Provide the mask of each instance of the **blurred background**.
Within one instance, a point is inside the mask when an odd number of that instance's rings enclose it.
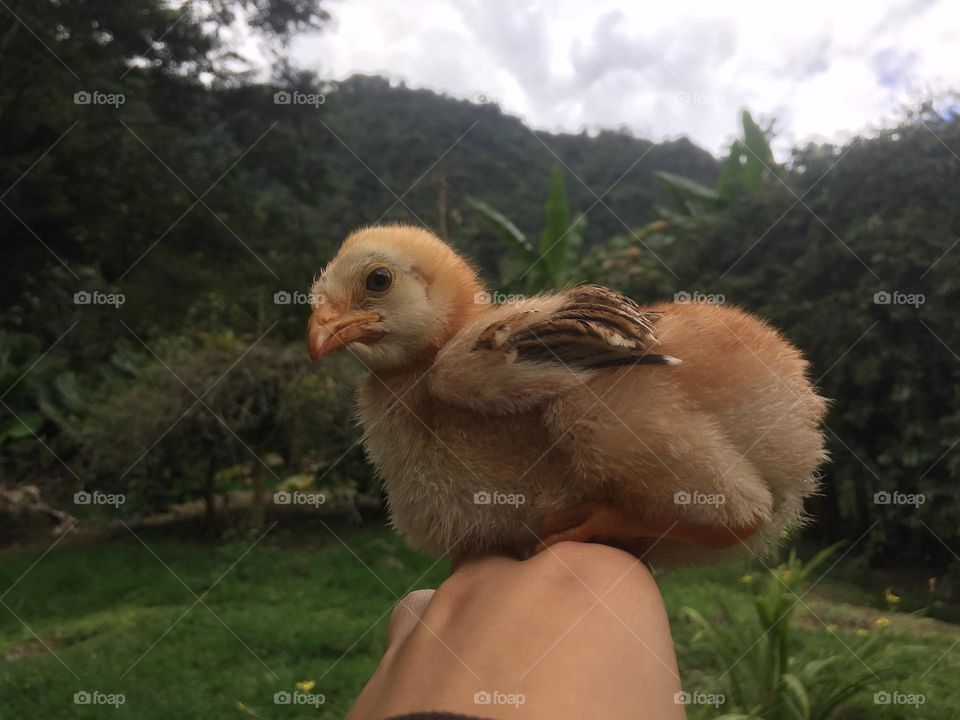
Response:
[[[304,341],[308,285],[353,228],[392,221],[426,225],[479,266],[495,300],[578,282],[600,282],[640,301],[730,303],[767,317],[807,354],[817,386],[832,403],[825,430],[832,457],[803,533],[784,542],[783,554],[739,567],[687,570],[663,578],[691,718],[954,718],[960,711],[954,688],[960,645],[960,354],[960,98],[960,11],[947,0],[782,4],[747,2],[723,9],[712,3],[431,2],[407,4],[354,0],[0,0],[0,223],[4,269],[0,308],[0,718],[58,717],[343,717],[377,662],[390,609],[409,590],[441,583],[448,564],[405,548],[388,528],[381,488],[364,459],[352,413],[352,389],[363,370],[348,360],[310,365]]]

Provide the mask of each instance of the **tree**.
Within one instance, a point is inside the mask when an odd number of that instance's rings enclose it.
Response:
[[[512,252],[512,256],[506,258],[501,267],[501,277],[507,278],[501,285],[506,289],[535,293],[548,288],[559,288],[570,280],[572,270],[577,259],[582,241],[582,231],[586,223],[585,215],[580,214],[571,222],[571,213],[567,199],[563,173],[558,165],[553,166],[548,199],[545,208],[545,223],[537,246],[533,246],[522,232],[507,217],[484,202],[475,198],[467,198],[468,205],[479,211],[498,231],[500,235]]]

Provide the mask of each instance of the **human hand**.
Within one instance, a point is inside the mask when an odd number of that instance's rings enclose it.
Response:
[[[685,717],[684,707],[673,701],[681,686],[666,614],[661,595],[648,569],[631,554],[604,545],[562,542],[524,562],[500,556],[483,557],[462,562],[438,590],[416,590],[397,604],[390,621],[386,653],[349,714],[350,720],[378,720],[408,713],[434,711],[492,718],[653,718],[660,720]]]

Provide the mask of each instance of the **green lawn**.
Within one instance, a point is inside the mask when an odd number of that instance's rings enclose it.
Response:
[[[254,538],[209,544],[195,539],[173,539],[170,532],[139,533],[149,549],[129,534],[87,542],[64,542],[43,557],[45,548],[0,553],[0,592],[14,584],[0,603],[0,718],[184,717],[215,718],[342,718],[375,665],[382,648],[389,612],[397,597],[416,587],[436,587],[446,576],[448,567],[409,550],[387,530],[369,524],[360,528],[337,524],[308,531],[276,528],[250,550]],[[827,578],[804,601],[810,608],[798,613],[796,630],[804,659],[844,652],[853,664],[865,628],[893,647],[905,678],[876,688],[924,694],[927,703],[920,708],[874,705],[872,689],[852,702],[844,718],[960,718],[956,678],[960,672],[960,649],[948,653],[960,636],[958,626],[851,603],[851,598],[882,602],[882,593],[858,592],[838,579]],[[739,579],[747,570],[738,567],[682,571],[662,579],[686,689],[706,689],[721,670],[706,649],[692,642],[695,628],[678,611],[686,604],[716,618],[720,598],[746,618],[750,605],[750,588]],[[325,696],[319,708],[274,704],[274,692],[293,691],[296,682],[315,681],[309,693]],[[72,702],[76,692],[123,693],[126,702],[118,709]],[[875,619],[884,614],[892,623],[875,630]],[[823,624],[836,625],[836,637]]]

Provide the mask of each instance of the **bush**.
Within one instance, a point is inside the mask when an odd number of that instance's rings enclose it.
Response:
[[[349,416],[353,379],[344,366],[310,366],[302,345],[279,345],[264,341],[254,344],[254,338],[200,333],[191,338],[178,337],[158,345],[157,356],[142,358],[132,379],[119,381],[91,409],[85,420],[82,441],[84,467],[97,490],[127,493],[126,512],[157,510],[175,502],[204,496],[211,514],[214,494],[250,483],[261,497],[267,484],[277,484],[283,480],[280,474],[318,473],[319,468],[338,468],[323,480],[325,484],[351,481],[365,491],[373,488],[367,472],[360,468],[359,432],[343,418]],[[225,472],[238,467],[247,468],[240,472]]]
[[[884,662],[884,652],[875,635],[852,650],[862,663],[851,663],[847,652],[806,660],[800,656],[793,638],[791,623],[796,610],[801,604],[804,590],[811,573],[832,557],[837,545],[823,550],[805,564],[792,552],[787,561],[768,573],[764,581],[754,584],[753,616],[747,620],[738,619],[728,607],[721,605],[722,623],[709,622],[698,610],[684,608],[682,612],[699,626],[698,639],[706,643],[726,672],[711,681],[724,699],[722,720],[827,720],[836,716],[836,711],[849,699],[880,679],[894,674],[890,668],[881,669],[875,661]],[[872,672],[866,665],[879,668]]]

